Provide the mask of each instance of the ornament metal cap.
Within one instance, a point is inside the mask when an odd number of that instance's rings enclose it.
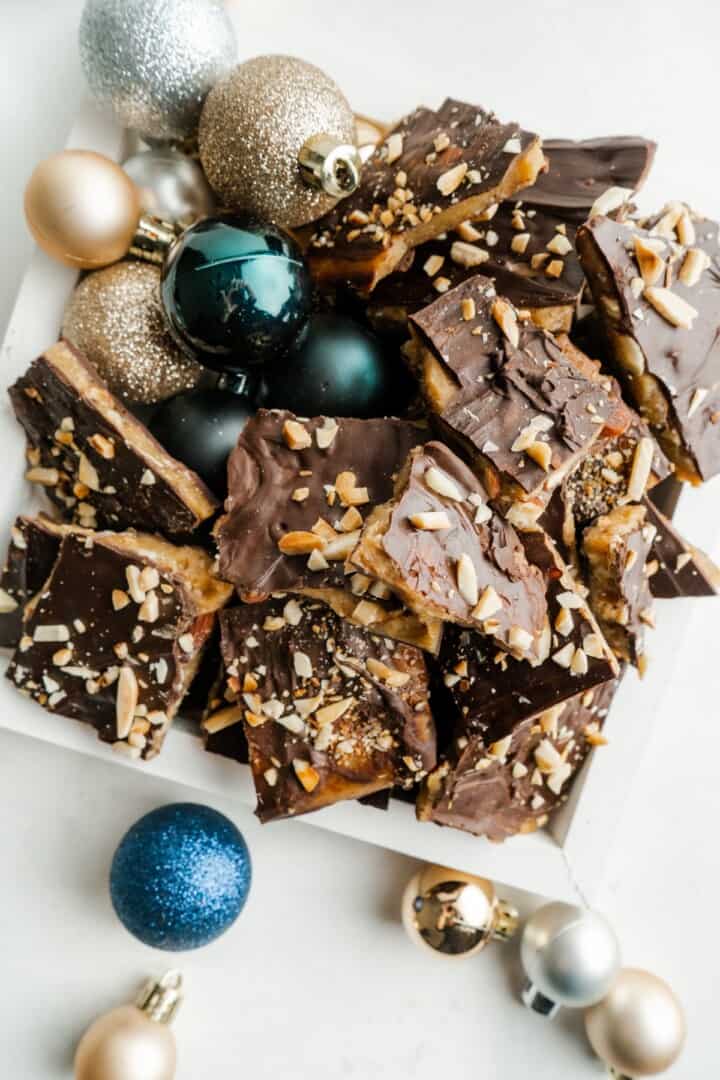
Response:
[[[302,178],[308,185],[324,191],[329,195],[335,198],[347,197],[355,191],[359,185],[363,161],[356,146],[341,142],[329,135],[320,134],[312,137],[305,142],[298,155],[298,162]]]
[[[159,979],[149,978],[139,993],[135,1001],[136,1006],[152,1020],[162,1024],[170,1024],[174,1018],[183,1000],[182,988],[183,984],[182,974],[178,970],[172,969],[167,972]]]
[[[169,248],[178,237],[182,231],[178,226],[147,214],[143,214],[140,218],[129,249],[128,254],[145,261],[160,265],[164,263]]]
[[[531,1010],[547,1018],[552,1019],[556,1016],[561,1007],[560,1003],[553,1001],[541,992],[537,986],[529,979],[526,979],[521,994],[522,1001]]]

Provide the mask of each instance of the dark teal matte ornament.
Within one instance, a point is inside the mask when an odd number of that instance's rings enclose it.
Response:
[[[315,314],[310,320],[286,356],[266,368],[257,403],[267,408],[283,408],[305,416],[323,415],[368,418],[402,413],[408,404],[411,392],[410,380],[399,356],[388,356],[377,338],[351,319],[335,314]]]
[[[309,317],[312,294],[311,278],[296,242],[286,233],[274,225],[243,214],[226,214],[204,219],[183,232],[171,246],[162,272],[161,300],[169,328],[181,347],[205,366],[221,372],[239,371],[277,356],[289,347]]]

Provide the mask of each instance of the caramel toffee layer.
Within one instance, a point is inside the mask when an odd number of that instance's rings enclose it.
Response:
[[[447,439],[473,458],[492,500],[501,495],[505,503],[535,498],[542,507],[552,490],[573,467],[619,414],[611,382],[577,366],[578,351],[566,343],[566,348],[548,332],[518,318],[514,307],[497,296],[492,282],[478,274],[413,316],[411,322],[420,354],[423,392]]]
[[[518,198],[490,206],[474,222],[464,222],[445,238],[436,238],[416,249],[411,266],[384,279],[374,290],[369,303],[369,316],[381,329],[387,325],[404,325],[407,316],[432,302],[436,295],[456,286],[481,269],[494,282],[497,290],[518,308],[528,310],[534,322],[550,330],[569,330],[586,279],[573,246],[577,229],[586,220],[595,201],[610,187],[639,190],[654,158],[655,144],[638,137],[611,137],[584,141],[550,140],[542,144],[550,169],[539,174],[534,185],[521,191]]]
[[[582,551],[587,566],[590,591],[589,602],[607,640],[619,658],[642,667],[645,627],[654,625],[648,563],[656,532],[654,525],[647,521],[647,506],[630,504],[618,507],[597,519],[583,534]]]
[[[315,226],[308,252],[311,270],[320,284],[348,281],[368,293],[380,279],[398,267],[408,251],[468,219],[533,183],[545,162],[537,135],[523,131],[515,124],[501,124],[493,114],[471,105],[449,99],[436,111],[420,107],[398,124],[365,164],[360,188]]]
[[[645,498],[646,522],[656,530],[648,561],[650,591],[655,598],[665,598],[712,596],[720,593],[720,569],[706,553],[688,543],[677,530],[672,523],[654,504],[651,499]]]
[[[681,203],[671,203],[660,215],[650,219],[618,222],[602,216],[595,217],[579,230],[577,238],[579,254],[608,334],[614,362],[630,396],[659,439],[663,449],[676,466],[679,478],[696,482],[710,478],[720,470],[720,279],[718,260],[718,225],[693,213]]]
[[[304,813],[340,800],[357,798],[398,784],[409,787],[436,765],[435,731],[429,708],[427,672],[421,651],[410,646],[394,644],[339,618],[325,605],[303,598],[284,597],[256,605],[243,605],[221,614],[222,650],[230,689],[237,698],[235,723],[243,722],[258,799],[257,815],[264,821]],[[211,735],[233,724],[211,715],[204,726]]]
[[[35,518],[20,515],[12,525],[10,542],[0,583],[0,645],[7,647],[16,647],[22,632],[22,622],[25,606],[42,587],[49,576],[56,559],[65,529],[43,516]]]
[[[84,531],[67,530],[49,578],[26,610],[21,637],[7,673],[16,686],[48,710],[93,724],[100,738],[133,758],[154,756],[194,675],[204,645],[212,629],[216,611],[226,600],[231,589],[211,577],[209,557],[197,549],[177,547],[157,538],[132,532],[88,534]]]
[[[448,447],[434,441],[413,451],[391,502],[379,508],[369,517],[358,547],[351,556],[352,563],[371,576],[379,578],[397,592],[412,610],[474,627],[490,635],[520,656],[536,656],[546,620],[545,586],[541,573],[529,564],[515,529],[487,506],[486,495],[475,475]]]
[[[114,528],[135,527],[172,535],[189,534],[218,508],[215,500],[197,475],[169,456],[138,419],[132,416],[108,389],[91,366],[69,345],[62,341],[48,349],[9,390],[14,411],[28,438],[28,481],[41,485],[66,518],[86,527],[106,526]]]
[[[519,722],[508,733],[496,736],[491,727],[484,737],[475,735],[457,737],[447,760],[428,776],[418,799],[418,818],[450,826],[500,842],[517,833],[527,833],[545,825],[551,813],[567,800],[572,780],[592,747],[604,742],[601,729],[617,685],[616,679],[597,688],[588,690],[554,707]]]

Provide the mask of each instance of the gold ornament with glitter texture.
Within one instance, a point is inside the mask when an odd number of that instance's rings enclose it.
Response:
[[[160,402],[197,384],[202,369],[178,349],[166,328],[159,298],[160,269],[154,265],[127,260],[90,274],[77,286],[66,307],[62,329],[62,336],[80,350],[89,362],[93,364],[113,392],[126,401],[148,404]]]

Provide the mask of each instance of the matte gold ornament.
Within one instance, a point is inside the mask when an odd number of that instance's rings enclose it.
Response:
[[[133,1005],[121,1006],[98,1018],[87,1030],[78,1044],[74,1064],[76,1080],[174,1080],[176,1064],[175,1041],[169,1026],[182,1000],[182,977],[178,971],[170,971],[159,980],[149,980]]]
[[[28,224],[37,243],[47,254],[65,264],[80,269],[91,269],[105,266],[122,258],[128,251],[138,226],[141,210],[138,190],[120,166],[103,155],[84,150],[67,150],[50,156],[38,165],[31,176],[25,192],[25,212]]]
[[[515,933],[518,923],[518,912],[511,904],[497,898],[493,884],[489,880],[439,866],[426,866],[414,876],[407,885],[402,898],[402,920],[408,934],[414,943],[439,955],[455,959],[461,959],[477,954],[492,940],[507,940]]]
[[[197,385],[202,368],[179,349],[167,328],[160,303],[160,269],[153,265],[127,260],[90,274],[81,281],[70,298],[63,318],[62,335],[92,363],[113,392],[126,401],[149,404],[159,402]]]
[[[683,1010],[671,989],[663,980],[644,970],[627,968],[620,971],[610,991],[604,999],[586,1011],[585,1020],[587,1034],[594,1051],[609,1066],[611,1075],[622,1080],[656,1075],[668,1069],[680,1055],[686,1038],[686,1024]]]
[[[308,223],[332,209],[340,196],[352,193],[359,181],[361,162],[355,144],[355,122],[351,108],[335,83],[316,66],[294,57],[276,55],[257,57],[239,65],[213,88],[205,101],[199,125],[199,147],[202,166],[220,202],[229,208],[247,210],[284,227],[295,227]]]

